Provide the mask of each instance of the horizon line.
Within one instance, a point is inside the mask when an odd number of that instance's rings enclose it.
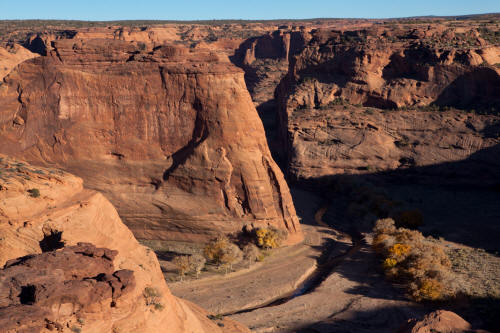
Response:
[[[108,20],[98,20],[76,19],[41,18],[0,19],[0,21],[55,21],[78,22],[98,23],[115,22],[140,22],[144,21],[157,22],[203,22],[226,21],[253,22],[263,22],[286,21],[300,21],[323,20],[340,20],[344,19],[349,20],[383,20],[406,19],[417,19],[434,18],[438,19],[443,18],[457,18],[473,16],[500,15],[500,12],[488,12],[484,13],[475,13],[455,15],[431,15],[433,14],[425,15],[412,16],[392,17],[323,17],[301,18],[286,18],[264,19],[242,19],[234,18],[212,19],[184,19],[180,20],[176,19],[130,19]]]

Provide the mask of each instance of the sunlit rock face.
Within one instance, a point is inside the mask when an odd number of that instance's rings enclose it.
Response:
[[[0,151],[40,164],[56,165],[85,179],[87,187],[101,191],[115,205],[123,219],[137,237],[150,239],[205,240],[216,234],[239,231],[246,225],[270,225],[288,232],[288,244],[300,241],[302,236],[287,184],[270,154],[262,125],[246,88],[242,71],[230,63],[225,55],[203,50],[169,46],[156,47],[154,51],[143,50],[137,43],[107,39],[63,39],[52,41],[48,55],[25,62],[7,76],[0,90],[3,107],[0,112]]]

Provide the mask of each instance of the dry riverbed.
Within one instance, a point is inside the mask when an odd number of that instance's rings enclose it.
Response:
[[[225,275],[216,275],[203,279],[180,282],[170,283],[169,286],[173,294],[193,302],[216,314],[226,314],[249,309],[268,304],[296,290],[302,282],[316,270],[316,262],[322,251],[324,242],[331,241],[339,241],[344,238],[338,238],[327,228],[304,225],[304,229],[306,236],[305,243],[280,249],[276,251],[262,262],[256,264],[250,268]]]
[[[438,308],[448,308],[463,315],[477,327],[484,326],[476,314],[478,304],[468,310],[470,305],[447,304],[423,305],[408,300],[403,289],[387,281],[381,268],[380,261],[368,243],[371,237],[354,232],[348,235],[344,232],[352,229],[343,214],[342,203],[338,200],[327,205],[320,199],[307,192],[294,190],[294,197],[303,220],[303,226],[306,237],[305,243],[275,250],[264,261],[228,274],[206,273],[198,279],[180,282],[168,282],[173,294],[196,303],[217,315],[229,317],[246,325],[254,332],[286,332],[319,333],[342,332],[379,333],[394,332],[410,318],[417,318]],[[498,271],[498,257],[456,244],[447,241],[447,246],[453,253],[454,270],[463,275],[464,280],[468,280],[472,271],[469,259],[480,253],[492,271]],[[484,287],[484,278],[479,274],[474,281]],[[497,279],[490,279],[490,284],[495,289],[497,285]],[[300,202],[309,203],[301,210]],[[367,236],[368,244],[362,236]],[[327,225],[336,226],[338,230]]]

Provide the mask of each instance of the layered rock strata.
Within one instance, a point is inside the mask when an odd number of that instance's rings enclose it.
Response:
[[[373,172],[397,169],[402,167],[425,166],[462,160],[481,150],[493,147],[498,144],[498,111],[500,91],[500,49],[495,39],[479,28],[456,29],[437,24],[413,29],[374,27],[362,30],[342,31],[319,29],[311,32],[305,45],[299,53],[290,59],[289,71],[276,89],[281,145],[286,156],[288,172],[292,179],[316,179],[326,176],[347,173]],[[466,109],[468,113],[456,109]],[[493,157],[486,161],[497,160]]]
[[[38,56],[38,54],[30,52],[29,50],[15,43],[11,43],[0,47],[0,82],[11,71],[19,64],[27,60]]]
[[[451,176],[450,182],[458,182],[476,179],[482,175],[485,184],[500,180],[497,174],[500,138],[500,121],[499,117],[465,113],[461,111],[386,111],[350,106],[346,110],[342,105],[325,109],[309,110],[295,113],[289,118],[288,131],[290,146],[288,164],[289,175],[295,180],[309,180],[344,174],[361,174],[387,172],[395,170]]]
[[[4,106],[0,112],[0,151],[40,164],[59,166],[83,178],[89,187],[103,192],[117,208],[125,222],[139,238],[164,239],[204,240],[216,234],[234,232],[246,225],[270,225],[288,232],[288,243],[300,241],[302,236],[288,188],[281,172],[274,162],[268,149],[263,128],[247,91],[241,70],[230,64],[226,56],[206,51],[167,46],[158,47],[153,51],[143,50],[135,43],[117,40],[93,39],[60,39],[52,42],[53,49],[48,55],[25,62],[5,78],[0,90],[0,99]]]

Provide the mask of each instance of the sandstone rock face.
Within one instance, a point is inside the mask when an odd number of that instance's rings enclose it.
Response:
[[[341,32],[318,29],[312,32],[310,40],[299,55],[292,60],[287,78],[279,90],[281,106],[289,112],[293,109],[325,106],[340,98],[355,104],[385,108],[395,108],[407,106],[423,106],[432,104],[462,107],[494,107],[499,105],[500,71],[496,66],[500,49],[498,45],[482,44],[477,31],[470,31],[465,34],[459,34],[450,29],[436,25],[422,30],[391,30],[380,28]],[[457,46],[450,47],[449,41],[455,42]]]
[[[0,83],[6,75],[15,67],[26,60],[33,58],[38,56],[38,54],[32,53],[27,49],[17,44],[11,44],[4,47],[0,47]]]
[[[427,28],[410,30],[378,28],[342,32],[322,29],[312,31],[300,53],[291,58],[288,74],[283,78],[276,91],[281,142],[287,161],[288,172],[292,179],[315,179],[337,174],[385,171],[412,166],[426,166],[465,159],[478,151],[498,145],[498,117],[494,115],[483,116],[457,111],[443,111],[424,112],[423,108],[431,104],[443,107],[483,110],[489,113],[496,113],[500,104],[500,71],[497,64],[500,48],[483,40],[476,30],[460,33],[436,24]],[[497,165],[496,153],[483,161]],[[452,41],[461,46],[448,47],[445,41]],[[396,111],[381,111],[381,109],[400,108]]]
[[[426,315],[423,319],[419,321],[415,319],[410,320],[407,324],[402,327],[397,333],[430,333],[434,332],[449,333],[488,333],[487,331],[481,330],[473,330],[470,324],[458,315],[449,311],[439,310]]]
[[[266,107],[264,104],[274,99],[274,91],[276,87],[288,71],[289,59],[302,50],[306,42],[305,38],[308,38],[309,34],[303,32],[297,31],[277,30],[272,33],[249,39],[240,45],[232,58],[233,62],[245,71],[245,78],[248,88],[257,107]]]
[[[309,36],[305,31],[305,27],[300,30],[278,30],[261,36],[248,39],[242,43],[231,58],[232,62],[245,71],[245,81],[252,99],[266,130],[267,140],[272,152],[279,151],[282,143],[278,134],[278,118],[276,113],[277,105],[274,94],[277,87],[288,71],[289,63],[289,59],[302,50],[306,41],[303,39]]]
[[[167,46],[157,47],[154,51],[142,50],[136,43],[107,39],[63,39],[53,41],[49,55],[25,62],[9,75],[0,89],[0,99],[4,106],[0,112],[0,151],[40,164],[55,165],[84,178],[89,187],[103,192],[117,208],[125,222],[139,238],[204,240],[216,234],[238,231],[246,224],[275,226],[288,232],[290,243],[300,241],[302,236],[288,188],[268,149],[262,125],[246,89],[242,71],[230,64],[226,56],[197,49],[195,53],[188,49]]]
[[[500,120],[496,117],[464,113],[459,111],[385,111],[351,106],[346,109],[340,105],[332,108],[297,111],[290,116],[287,132],[290,140],[288,171],[291,177],[296,180],[318,179],[332,175],[370,173],[413,167],[419,168],[425,171],[422,167],[466,160],[472,156],[483,169],[480,173],[489,181],[498,180],[496,168],[500,167],[498,163],[500,156],[497,148],[493,148],[500,144]],[[465,171],[478,172],[478,167],[472,167],[467,170],[460,170],[459,175]],[[492,149],[488,154],[478,154],[482,149]]]
[[[83,188],[81,179],[58,170],[36,167],[1,156],[0,168],[0,264],[5,266],[0,272],[0,320],[3,332],[74,332],[79,329],[86,332],[249,332],[245,328],[235,322],[221,321],[218,325],[206,317],[207,313],[193,304],[175,298],[170,292],[164,280],[156,257],[152,251],[140,245],[120,219],[115,209],[101,194]]]
[[[137,43],[143,50],[151,50],[166,43],[174,43],[193,48],[208,48],[232,55],[243,41],[252,36],[258,36],[275,30],[277,26],[273,24],[222,24],[218,25],[176,24],[160,24],[148,25],[139,26],[122,26],[118,25],[83,27],[78,28],[69,25],[65,28],[59,26],[47,27],[43,30],[38,30],[34,28],[27,30],[25,39],[18,37],[13,39],[21,43],[34,52],[45,55],[54,50],[51,42],[62,39],[106,39],[126,41]],[[7,36],[0,36],[0,41],[9,40]],[[22,31],[17,31],[17,35],[23,36]]]

